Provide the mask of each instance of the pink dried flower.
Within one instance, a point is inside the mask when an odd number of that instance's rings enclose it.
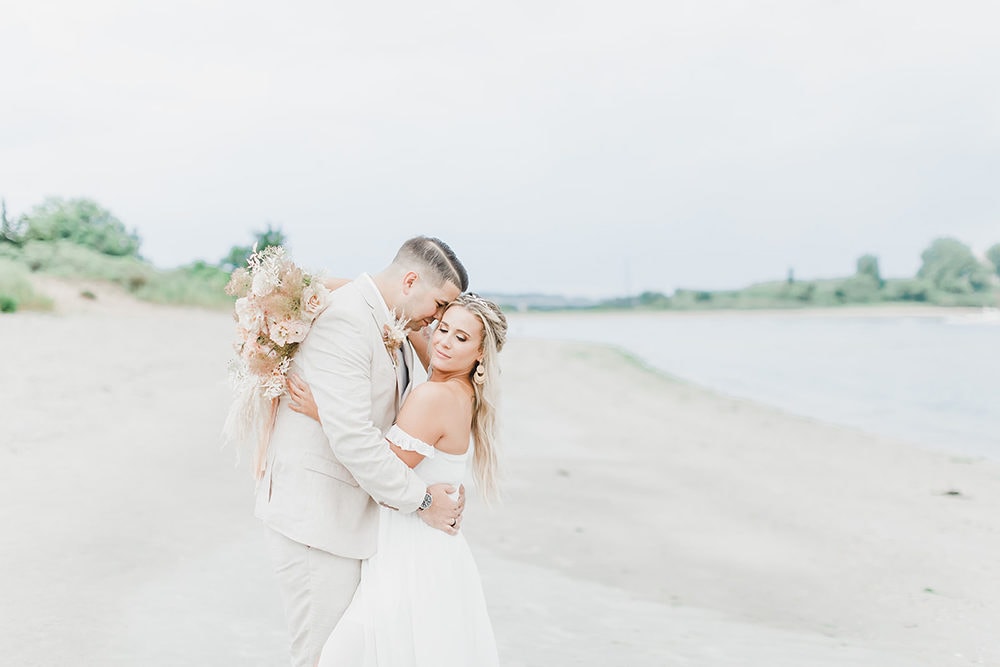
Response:
[[[235,316],[238,323],[239,329],[255,336],[262,330],[265,325],[265,314],[256,302],[247,297],[238,298],[235,304]]]
[[[298,346],[306,337],[314,319],[327,305],[329,292],[321,282],[295,265],[280,247],[269,247],[250,256],[247,268],[234,271],[226,291],[237,298],[234,307],[234,318],[237,324],[237,340],[233,346],[239,358],[230,365],[235,395],[224,430],[227,439],[239,441],[255,432],[263,443],[267,443],[276,404],[274,400],[284,392],[286,377],[290,362]],[[258,448],[254,460],[259,464],[264,451]]]
[[[301,320],[296,318],[286,317],[285,319],[279,320],[270,320],[268,324],[268,332],[270,340],[280,346],[284,346],[290,344],[300,343],[305,337],[309,329],[309,325]]]
[[[231,274],[230,279],[224,291],[230,296],[245,297],[249,290],[252,282],[252,278],[249,272],[244,268],[238,268]]]
[[[301,315],[306,321],[311,322],[326,307],[329,297],[330,292],[320,281],[314,281],[313,283],[305,287],[302,294],[301,303]]]

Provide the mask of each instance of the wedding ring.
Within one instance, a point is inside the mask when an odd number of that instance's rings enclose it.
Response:
[[[452,526],[450,527],[455,527],[457,523],[457,520],[453,520],[450,525]]]

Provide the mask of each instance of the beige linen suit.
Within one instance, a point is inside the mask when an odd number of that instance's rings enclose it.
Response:
[[[377,501],[406,512],[414,512],[424,498],[426,484],[388,448],[383,435],[393,423],[407,389],[412,353],[407,341],[401,354],[389,353],[381,335],[390,315],[370,276],[364,275],[333,293],[326,311],[319,315],[297,351],[291,368],[309,384],[320,412],[321,424],[288,408],[286,396],[280,402],[263,475],[257,489],[256,514],[271,530],[272,552],[292,636],[293,665],[313,666],[318,659],[322,646],[351,599],[360,577],[360,560],[375,554],[379,521]]]

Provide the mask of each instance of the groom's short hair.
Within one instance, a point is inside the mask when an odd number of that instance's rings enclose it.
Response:
[[[406,241],[397,252],[394,262],[403,265],[418,263],[429,269],[438,287],[446,282],[451,282],[463,292],[467,290],[469,281],[467,271],[452,249],[444,242],[437,238],[424,236],[417,236]]]

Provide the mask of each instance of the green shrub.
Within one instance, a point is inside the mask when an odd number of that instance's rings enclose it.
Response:
[[[930,293],[930,287],[926,282],[918,279],[900,279],[888,281],[884,287],[885,298],[890,301],[928,302]]]
[[[35,290],[31,282],[29,270],[22,264],[6,258],[0,258],[0,298],[3,302],[3,312],[13,312],[20,309],[35,310],[51,310],[53,306],[52,300]]]
[[[640,294],[637,301],[638,305],[645,308],[658,309],[670,308],[670,298],[661,292],[653,291],[647,291]]]
[[[129,232],[121,221],[94,201],[87,199],[73,199],[49,198],[23,217],[23,241],[50,241],[64,240],[95,250],[100,253],[115,256],[138,256],[140,241],[135,231]]]
[[[841,301],[847,303],[869,303],[881,300],[880,289],[880,280],[869,274],[860,272],[842,281],[835,289],[834,294]]]
[[[922,264],[916,276],[931,283],[935,290],[956,294],[963,294],[974,292],[989,291],[991,270],[977,259],[968,246],[953,238],[938,238],[921,254]]]
[[[983,307],[984,306],[996,306],[998,299],[998,295],[989,292],[961,293],[939,290],[930,290],[928,302],[941,306]]]
[[[234,300],[224,290],[230,275],[220,268],[208,265],[203,262],[197,262],[191,265],[168,271],[156,272],[147,283],[135,290],[136,297],[158,303],[181,305],[193,305],[214,308],[231,308]]]
[[[985,253],[987,259],[991,264],[996,275],[1000,277],[1000,242],[989,247]]]
[[[120,257],[107,255],[72,242],[63,240],[54,242],[31,241],[25,244],[22,253],[22,260],[31,270],[66,278],[81,278],[101,280],[115,283],[120,285],[130,292],[135,292],[144,286],[152,277],[156,271],[152,266],[135,257]]]
[[[6,260],[10,266],[17,267],[25,284],[30,287],[29,270],[69,279],[88,279],[114,283],[141,299],[158,303],[181,305],[192,305],[215,308],[230,308],[234,299],[223,292],[230,275],[221,269],[202,262],[164,272],[137,258],[109,256],[87,247],[63,240],[54,242],[33,241],[26,243],[19,255],[19,261]],[[21,300],[22,308],[29,307]]]
[[[0,242],[0,258],[20,261],[22,257],[22,252],[19,246],[12,244],[13,243]]]

